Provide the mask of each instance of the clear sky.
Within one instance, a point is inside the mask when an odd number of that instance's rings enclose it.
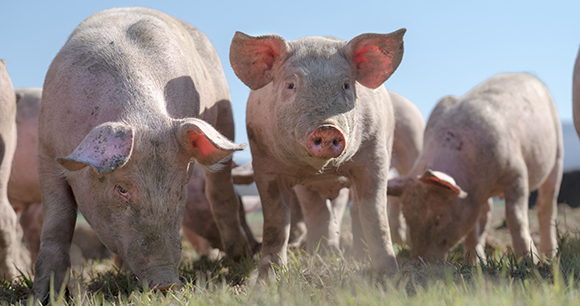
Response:
[[[125,6],[141,6],[153,8],[187,21],[197,27],[209,37],[221,58],[230,88],[237,129],[236,142],[247,142],[244,122],[246,100],[250,90],[233,74],[228,58],[230,41],[237,30],[253,35],[277,33],[289,40],[312,35],[330,35],[346,40],[365,32],[387,33],[405,27],[405,53],[400,67],[385,84],[387,88],[405,96],[415,103],[427,119],[438,99],[445,95],[462,95],[477,84],[496,74],[504,72],[527,72],[536,76],[546,84],[556,101],[562,120],[569,123],[572,119],[571,94],[572,70],[580,43],[580,1],[495,0],[481,1],[415,1],[411,0],[387,1],[325,1],[309,0],[280,1],[178,0],[156,1],[103,0],[95,1],[47,1],[5,0],[0,6],[0,58],[7,59],[7,68],[15,87],[41,87],[49,64],[75,27],[89,15],[104,9]],[[247,149],[236,156],[246,159],[250,155]]]

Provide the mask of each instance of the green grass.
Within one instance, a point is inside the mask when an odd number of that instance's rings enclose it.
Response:
[[[374,272],[368,259],[359,260],[335,255],[310,255],[300,250],[290,251],[288,267],[277,268],[277,273],[265,281],[257,281],[255,260],[228,267],[220,261],[200,258],[185,261],[181,268],[182,281],[187,284],[183,289],[164,293],[148,290],[136,279],[112,267],[108,259],[101,262],[90,262],[82,269],[77,269],[72,272],[71,298],[68,302],[64,295],[54,294],[55,304],[90,305],[334,305],[546,305],[567,305],[580,304],[580,234],[566,234],[559,237],[560,252],[556,260],[535,265],[522,261],[517,261],[512,255],[490,254],[485,264],[470,264],[462,262],[460,246],[454,250],[449,261],[428,262],[419,260],[410,261],[400,256],[400,272],[386,278]],[[10,304],[33,305],[29,296],[32,283],[30,276],[23,275],[12,282],[3,282],[0,288],[0,301],[1,305]]]

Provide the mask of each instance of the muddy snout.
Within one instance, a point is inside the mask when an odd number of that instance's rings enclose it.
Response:
[[[315,129],[308,137],[306,143],[307,150],[315,157],[320,158],[335,158],[341,155],[345,147],[345,138],[342,132],[337,128],[331,125],[322,125]]]

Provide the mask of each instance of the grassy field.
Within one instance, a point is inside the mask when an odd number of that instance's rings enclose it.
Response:
[[[74,268],[69,282],[70,298],[65,297],[64,292],[55,293],[52,298],[55,304],[94,305],[422,305],[580,305],[580,232],[575,227],[580,224],[580,211],[562,207],[559,216],[559,252],[557,258],[534,265],[525,261],[517,261],[509,252],[509,236],[505,237],[506,229],[502,227],[502,212],[500,203],[494,213],[487,263],[475,265],[463,262],[460,244],[450,254],[448,261],[427,262],[420,260],[410,260],[405,257],[406,250],[399,250],[400,273],[385,277],[374,272],[368,259],[356,260],[343,254],[330,255],[308,254],[300,250],[292,250],[289,254],[289,264],[265,281],[257,280],[256,269],[257,259],[233,266],[224,266],[221,261],[201,258],[185,243],[181,271],[182,281],[187,285],[178,291],[162,292],[151,291],[143,287],[138,280],[114,268],[110,260],[90,261],[81,267]],[[30,276],[24,275],[11,282],[3,282],[0,288],[0,303],[4,305],[13,304],[32,305],[33,301],[29,297],[32,282]],[[261,215],[248,216],[253,229],[260,236]],[[533,233],[537,232],[534,211],[529,215]],[[347,214],[345,225],[349,222]]]

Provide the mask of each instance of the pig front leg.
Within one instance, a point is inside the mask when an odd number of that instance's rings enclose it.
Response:
[[[479,258],[484,261],[486,260],[485,254],[485,250],[486,234],[491,220],[491,216],[493,208],[493,198],[489,198],[483,205],[478,219],[473,230],[470,231],[467,235],[464,242],[464,257],[469,260],[473,262],[479,261]]]
[[[538,255],[529,230],[528,207],[528,199],[529,193],[527,171],[524,169],[514,178],[511,181],[504,192],[506,205],[506,221],[511,234],[514,253],[518,258],[523,256],[532,255],[534,261],[536,260],[533,256]]]
[[[339,196],[331,201],[323,198],[318,192],[310,189],[303,185],[298,185],[294,187],[301,206],[307,230],[307,251],[312,254],[318,247],[321,242],[325,243],[330,250],[339,251],[340,228],[344,212],[348,199],[348,188],[343,188],[339,194]]]
[[[289,238],[288,245],[289,248],[299,248],[307,232],[307,228],[305,223],[303,214],[294,188],[291,193],[291,198],[290,202],[293,206],[290,207],[291,213],[291,221]]]
[[[392,242],[398,244],[402,246],[406,243],[406,233],[407,229],[406,224],[404,217],[402,213],[400,199],[396,197],[388,197],[388,213],[389,225],[392,236]]]
[[[355,251],[362,246],[361,235],[364,236],[374,267],[381,273],[393,273],[398,271],[398,266],[392,244],[387,213],[387,191],[388,169],[388,161],[384,162],[377,161],[373,163],[374,167],[361,167],[355,172],[353,177],[354,185],[354,197],[352,207],[354,207],[353,222],[353,239]]]
[[[559,157],[552,171],[544,183],[540,187],[538,191],[538,199],[537,203],[540,232],[540,251],[549,258],[555,257],[557,252],[556,225],[555,227],[557,212],[557,199],[562,177],[562,158]]]
[[[57,170],[49,173],[45,172],[40,174],[40,184],[43,196],[43,212],[44,218],[41,235],[41,240],[39,253],[35,265],[35,276],[33,288],[33,293],[35,297],[44,303],[48,299],[51,277],[54,277],[54,292],[58,293],[66,278],[67,272],[71,264],[69,252],[76,222],[77,212],[71,189],[65,179],[58,175],[61,170]]]
[[[209,171],[205,171],[206,179],[206,195],[210,203],[213,215],[220,233],[223,249],[226,253],[228,257],[237,262],[252,255],[249,243],[244,229],[240,220],[246,216],[240,214],[240,208],[241,204],[234,190],[231,175],[231,158],[223,167],[220,171],[213,173]]]
[[[256,183],[262,202],[262,210],[264,219],[261,258],[259,265],[259,278],[266,278],[273,264],[281,267],[287,265],[287,251],[291,217],[290,207],[299,205],[290,203],[298,199],[292,193],[291,187],[270,176],[266,177],[256,176]]]
[[[16,269],[15,264],[17,260],[20,246],[20,242],[17,237],[17,216],[4,193],[3,199],[0,200],[0,245],[2,246],[0,249],[0,279],[10,280],[18,275],[18,271]]]

